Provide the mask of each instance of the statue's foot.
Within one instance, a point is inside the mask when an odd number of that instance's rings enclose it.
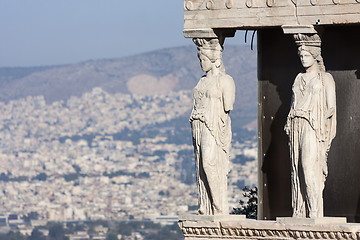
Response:
[[[303,213],[299,212],[294,212],[292,216],[294,218],[304,218],[307,216]]]
[[[309,218],[318,218],[323,216],[320,216],[318,211],[310,211],[309,214]]]

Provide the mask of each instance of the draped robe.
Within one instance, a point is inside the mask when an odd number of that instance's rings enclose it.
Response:
[[[231,129],[231,121],[229,115],[229,111],[225,111],[224,105],[230,105],[231,110],[234,102],[235,94],[235,88],[233,80],[229,75],[224,74],[220,74],[215,77],[202,77],[193,91],[194,104],[190,119],[191,124],[196,164],[197,180],[199,195],[199,213],[205,215],[224,214],[228,214],[227,191],[227,175],[229,171],[229,153],[232,134]]]
[[[285,127],[285,131],[289,137],[291,168],[292,204],[294,217],[323,217],[323,199],[322,194],[326,178],[328,173],[327,166],[327,156],[331,143],[336,133],[336,115],[335,92],[335,84],[331,74],[324,72],[320,72],[308,80],[306,75],[302,73],[298,74],[295,80],[292,88],[293,94],[292,104]]]

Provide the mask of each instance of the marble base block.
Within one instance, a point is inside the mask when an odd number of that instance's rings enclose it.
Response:
[[[346,223],[346,218],[327,217],[314,219],[298,218],[277,218],[277,221],[259,220],[246,219],[244,216],[234,215],[204,216],[196,215],[179,216],[179,226],[184,234],[186,240],[230,239],[265,239],[269,240],[278,239],[286,240],[297,239],[360,239],[360,224],[354,223]]]
[[[332,224],[343,224],[347,223],[346,217],[330,217],[312,218],[308,218],[288,217],[277,217],[276,220],[276,222],[287,224]]]
[[[247,216],[243,215],[197,215],[191,214],[193,215],[180,215],[179,218],[180,219],[184,221],[204,221],[217,222],[230,221],[234,221],[245,220]]]

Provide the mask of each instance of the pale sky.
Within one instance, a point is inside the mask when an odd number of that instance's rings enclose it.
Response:
[[[75,63],[93,59],[117,58],[159,49],[193,44],[191,40],[183,38],[183,0],[0,0],[0,67],[9,66],[38,66]],[[239,44],[244,42],[243,32],[237,32],[236,38],[226,42],[230,44]]]

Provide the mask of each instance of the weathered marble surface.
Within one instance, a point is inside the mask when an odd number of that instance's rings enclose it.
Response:
[[[180,215],[179,218],[180,219],[183,221],[194,222],[200,222],[204,221],[209,222],[217,222],[222,221],[220,222],[227,221],[232,221],[245,220],[247,216],[243,215],[234,215],[226,214],[224,215]]]
[[[196,221],[187,219],[184,217],[179,220],[179,226],[183,232],[186,240],[224,239],[266,239],[270,240],[275,239],[360,239],[360,224],[345,224],[347,223],[334,224],[332,219],[330,223],[325,220],[319,220],[320,223],[297,223],[295,222],[283,223],[276,221],[268,221],[244,219],[232,220],[204,221],[200,220]],[[343,221],[341,217],[339,221]]]
[[[346,217],[329,217],[311,218],[307,218],[287,217],[277,217],[276,220],[277,222],[287,224],[298,224],[296,225],[303,224],[308,224],[306,225],[313,224],[343,224],[347,223],[347,221]]]
[[[335,84],[334,80],[331,74],[325,72],[325,68],[323,60],[321,56],[321,40],[318,34],[299,34],[294,35],[302,65],[305,69],[305,72],[299,73],[294,81],[292,88],[293,95],[292,99],[292,103],[285,127],[285,131],[289,137],[290,156],[291,164],[291,176],[292,198],[293,217],[311,217],[309,218],[323,217],[323,190],[328,172],[327,163],[327,156],[332,141],[336,134],[336,107]]]
[[[360,11],[360,0],[325,0],[321,1],[317,0],[248,0],[241,1],[235,0],[184,0],[184,28],[185,32],[196,29],[215,28],[240,28],[247,29],[271,26],[280,26],[288,24],[305,25],[351,24],[352,23],[360,23],[360,19],[358,14]]]
[[[229,210],[227,196],[227,175],[230,169],[229,156],[232,135],[231,128],[231,122],[229,114],[233,107],[235,96],[235,85],[232,77],[226,74],[222,59],[223,42],[225,38],[218,38],[208,39],[198,38],[193,40],[198,47],[198,55],[201,67],[206,74],[200,80],[194,89],[193,94],[194,103],[192,112],[190,118],[196,165],[197,180],[199,195],[199,214],[209,215],[222,214],[228,214]]]

